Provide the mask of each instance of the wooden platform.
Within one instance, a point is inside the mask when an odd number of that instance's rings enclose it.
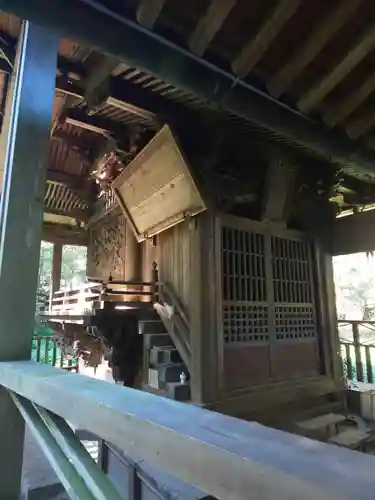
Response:
[[[322,415],[318,417],[304,421],[298,422],[297,425],[300,429],[307,431],[312,431],[326,428],[330,426],[337,425],[345,421],[346,417],[339,414],[330,413],[328,414]]]
[[[362,445],[365,441],[369,440],[370,436],[367,432],[361,431],[355,428],[351,428],[353,429],[348,429],[336,435],[329,438],[328,443],[349,448],[354,450],[356,449],[360,449]]]

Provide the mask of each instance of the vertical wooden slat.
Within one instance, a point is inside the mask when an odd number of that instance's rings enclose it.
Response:
[[[40,362],[41,350],[41,340],[39,336],[36,341],[36,361],[39,362]]]
[[[354,379],[353,378],[353,370],[351,357],[350,348],[350,344],[346,343],[348,344],[345,344],[345,355],[347,367],[347,378],[350,380]]]
[[[353,323],[352,326],[355,355],[356,370],[357,380],[361,382],[363,382],[364,379],[363,374],[363,366],[361,358],[361,351],[359,333],[359,327],[358,323]]]
[[[44,363],[47,364],[48,364],[48,360],[49,346],[49,341],[50,339],[48,337],[44,339],[45,344],[44,347]]]
[[[52,353],[52,365],[55,366],[56,366],[56,362],[57,350],[56,342],[52,339],[53,346]]]
[[[366,346],[365,349],[366,365],[367,371],[367,383],[373,383],[373,374],[371,356],[371,348],[370,346]]]
[[[128,494],[127,499],[130,500],[141,500],[142,498],[142,483],[137,471],[136,467],[134,465],[130,464],[128,468],[129,479],[128,482]]]

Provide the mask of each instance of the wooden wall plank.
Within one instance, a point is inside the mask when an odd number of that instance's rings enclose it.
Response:
[[[166,0],[141,0],[137,12],[137,19],[139,23],[146,27],[152,29],[156,21],[160,14]]]
[[[337,65],[330,69],[324,77],[315,84],[310,87],[300,98],[297,104],[299,109],[304,113],[308,113],[314,109],[346,76],[375,48],[375,23],[373,23],[360,37],[353,45],[351,49],[344,55]]]
[[[279,71],[273,76],[267,84],[267,88],[274,97],[278,97],[284,93],[295,79],[303,70],[316,56],[339,30],[350,18],[360,4],[361,0],[343,0],[337,7],[332,9],[324,18],[313,30],[305,43],[289,61],[281,67]]]
[[[249,74],[252,69],[259,61],[277,35],[281,30],[286,22],[290,19],[297,9],[300,4],[300,0],[280,0],[272,12],[267,18],[254,38],[247,43],[232,63],[232,70],[241,78]]]
[[[236,3],[236,0],[212,0],[206,12],[199,22],[191,36],[188,43],[191,51],[198,55],[202,56],[217,33],[219,31],[225,20]]]

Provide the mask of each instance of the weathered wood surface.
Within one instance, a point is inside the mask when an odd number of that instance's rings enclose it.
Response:
[[[87,261],[87,273],[90,278],[108,280],[110,274],[113,279],[121,280],[125,280],[126,248],[126,223],[125,218],[121,213],[117,212],[107,217],[102,219],[96,224],[90,228]]]

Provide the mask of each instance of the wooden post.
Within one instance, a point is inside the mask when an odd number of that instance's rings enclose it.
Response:
[[[34,323],[35,307],[45,188],[45,178],[55,83],[58,40],[56,35],[39,26],[23,22],[10,88],[8,93],[2,131],[0,139],[1,200],[0,207],[0,361],[30,359]],[[0,436],[2,459],[0,471],[0,497],[12,500],[19,498],[21,480],[24,434],[24,421],[6,390],[2,388],[0,392]],[[22,290],[22,301],[20,301],[20,286]]]
[[[359,327],[358,323],[353,323],[352,326],[355,355],[356,370],[357,380],[361,382],[364,382],[363,366],[361,358],[361,351],[360,342],[359,331]]]
[[[193,265],[190,270],[192,274],[192,290],[193,296],[191,301],[190,322],[190,341],[192,353],[193,370],[191,374],[192,386],[192,398],[194,402],[206,403],[214,400],[218,392],[219,370],[219,346],[217,324],[217,306],[216,302],[217,294],[216,288],[217,278],[216,274],[215,233],[215,218],[213,213],[207,211],[191,222],[191,229],[195,234],[193,241]]]
[[[52,302],[54,294],[60,289],[61,285],[61,280],[62,258],[62,251],[63,247],[62,243],[54,243],[53,246],[52,270],[52,280],[50,294],[49,309],[51,312],[52,308],[53,302]]]
[[[52,274],[52,294],[59,290],[61,286],[61,281],[62,259],[62,253],[63,247],[62,243],[54,243],[53,247],[53,251]]]
[[[367,378],[366,382],[369,383],[373,383],[373,374],[371,356],[371,349],[373,349],[369,346],[366,346],[365,349],[366,362],[367,372]]]

